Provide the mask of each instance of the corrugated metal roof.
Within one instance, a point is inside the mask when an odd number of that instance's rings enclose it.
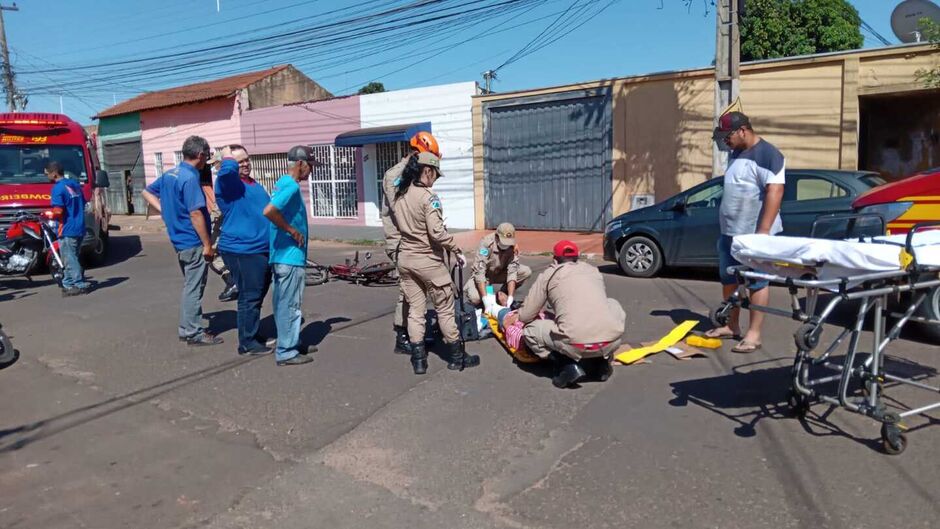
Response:
[[[95,118],[109,117],[128,113],[167,107],[230,96],[238,90],[243,89],[257,82],[289,68],[289,65],[281,65],[269,69],[241,74],[211,81],[202,82],[163,90],[145,93],[108,108],[98,114]]]

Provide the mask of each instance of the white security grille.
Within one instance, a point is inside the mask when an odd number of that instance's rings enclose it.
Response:
[[[319,167],[315,167],[310,179],[311,211],[311,217],[332,218],[354,218],[358,216],[358,202],[356,176],[356,147],[337,147],[333,145],[314,145],[314,156],[324,164]]]
[[[180,165],[183,160],[183,155],[182,151],[174,151],[174,162],[176,166]]]
[[[356,176],[356,147],[336,147],[332,145],[313,145],[315,158],[324,164],[314,168],[309,181],[310,191],[310,216],[320,218],[356,218],[358,214],[358,201]],[[287,172],[289,165],[286,154],[251,155],[253,176],[270,192],[278,179]]]
[[[162,152],[155,152],[154,155],[154,161],[155,175],[158,177],[162,176],[163,172],[164,172],[163,167],[163,157]]]
[[[384,194],[382,184],[385,172],[399,162],[409,150],[409,146],[407,142],[394,142],[390,143],[381,143],[376,145],[377,180],[376,185],[377,191],[376,195],[377,199],[376,204],[377,210],[381,211]]]
[[[250,159],[252,164],[252,178],[261,183],[270,195],[274,186],[279,178],[287,173],[289,165],[286,154],[263,154],[259,155],[250,155]]]

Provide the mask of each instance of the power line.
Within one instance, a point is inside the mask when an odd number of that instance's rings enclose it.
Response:
[[[884,37],[876,30],[864,20],[860,18],[861,27],[867,31],[884,45],[889,47],[892,43]]]
[[[553,33],[542,32],[515,55],[499,66],[496,70],[518,61],[537,52],[567,36],[621,0],[610,0],[599,9],[592,13],[587,12],[588,7],[596,2],[592,0],[590,4],[585,4],[579,7],[573,14],[569,14],[567,9],[563,15],[568,14],[564,19],[562,15],[545,29]],[[576,0],[570,7],[574,7],[581,0]]]
[[[254,61],[267,57],[278,56],[283,59],[283,53],[305,51],[351,40],[360,42],[351,47],[362,47],[362,37],[373,35],[379,39],[390,34],[405,36],[414,31],[416,27],[437,23],[457,22],[466,23],[477,23],[489,17],[503,14],[516,5],[544,3],[544,0],[506,0],[496,3],[478,0],[474,3],[483,5],[457,11],[440,13],[433,16],[417,17],[396,17],[381,23],[324,35],[313,39],[306,37],[299,43],[290,41],[261,49],[249,54],[242,50],[232,52],[226,55],[198,59],[182,63],[173,63],[157,68],[145,65],[136,70],[124,68],[118,73],[89,74],[85,76],[93,85],[106,85],[115,80],[132,81],[140,81],[157,78],[161,73],[177,73],[196,70],[204,72],[205,66],[222,64],[237,63],[244,69],[247,56]],[[73,86],[88,89],[89,81],[74,80],[70,82]],[[55,69],[35,70],[35,73],[51,71],[60,72],[72,71],[73,66]],[[374,39],[365,42],[387,48],[378,40]],[[41,85],[32,87],[37,91],[48,87]],[[410,42],[405,38],[404,43]]]

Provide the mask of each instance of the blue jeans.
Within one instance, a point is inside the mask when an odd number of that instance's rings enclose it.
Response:
[[[274,313],[277,330],[277,343],[275,353],[276,361],[290,360],[299,354],[303,291],[305,286],[305,267],[274,263],[272,267],[273,277],[273,295]]]
[[[83,271],[79,259],[79,253],[83,237],[62,237],[58,240],[60,253],[64,266],[62,283],[62,287],[66,289],[73,288],[86,288],[90,285],[84,280]]]
[[[237,304],[238,347],[246,349],[264,346],[256,341],[256,337],[259,331],[262,303],[270,285],[271,277],[268,263],[269,257],[267,253],[250,254],[226,253],[220,254],[226,266],[231,273],[239,292]]]
[[[178,333],[181,338],[191,338],[204,331],[202,324],[202,300],[207,278],[208,265],[203,255],[202,245],[177,252],[180,269],[183,274],[184,280],[181,293],[179,327]]]
[[[720,235],[717,245],[717,249],[719,260],[719,269],[720,281],[722,285],[733,285],[737,284],[737,280],[735,276],[728,273],[727,268],[733,266],[740,266],[741,263],[734,258],[731,253],[731,248],[734,236]],[[765,280],[748,280],[748,290],[755,291],[761,290],[769,286],[769,282]]]

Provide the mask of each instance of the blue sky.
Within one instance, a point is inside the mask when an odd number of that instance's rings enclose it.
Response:
[[[29,111],[59,111],[61,95],[63,111],[86,124],[93,113],[140,92],[218,77],[236,70],[248,71],[286,62],[298,63],[303,71],[336,95],[349,93],[375,78],[391,89],[481,79],[481,72],[496,67],[518,51],[572,4],[571,0],[549,0],[528,10],[442,35],[418,31],[407,38],[409,45],[397,50],[375,51],[356,59],[330,62],[331,50],[299,52],[258,59],[248,56],[237,64],[213,65],[191,73],[139,74],[135,80],[111,82],[91,89],[82,86],[87,69],[42,73],[33,71],[98,64],[196,48],[288,30],[330,19],[329,11],[361,4],[363,0],[220,0],[221,12],[216,12],[216,0],[19,0],[19,12],[3,12],[14,69],[23,72],[17,80],[29,95]],[[621,0],[551,45],[501,69],[494,90],[504,91],[620,76],[710,65],[714,53],[715,18],[709,0],[694,0],[689,8],[683,0]],[[897,0],[853,0],[863,19],[892,42],[897,42],[890,29],[890,14]],[[881,45],[866,33],[866,48]],[[374,4],[403,4],[407,1],[373,0]],[[114,76],[122,67],[114,66],[108,75]],[[475,37],[491,26],[492,34]]]

